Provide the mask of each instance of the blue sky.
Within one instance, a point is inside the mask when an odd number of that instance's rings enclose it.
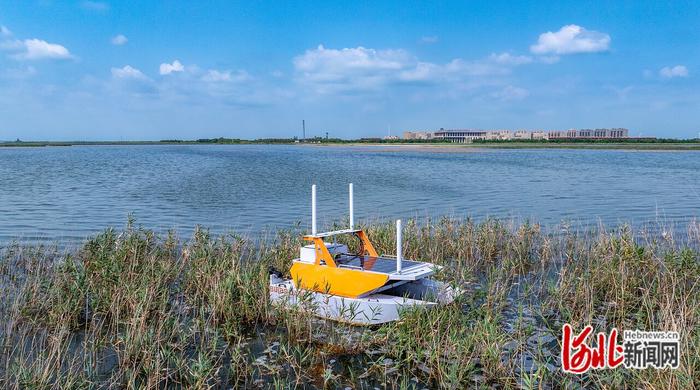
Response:
[[[602,2],[570,1],[526,3],[505,1],[475,2],[415,2],[403,1],[309,2],[209,1],[205,2],[45,1],[0,1],[0,139],[105,140],[223,137],[255,138],[300,136],[302,118],[307,121],[307,134],[350,138],[396,134],[404,130],[447,128],[518,129],[555,129],[601,127],[628,127],[634,135],[693,138],[700,134],[700,4],[696,2],[663,3],[654,1]]]

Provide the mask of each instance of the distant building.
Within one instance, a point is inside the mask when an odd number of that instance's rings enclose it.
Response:
[[[556,131],[551,131],[547,132],[547,138],[550,139],[554,139],[567,138],[566,131],[562,131],[554,130]]]
[[[455,143],[470,143],[477,139],[485,139],[487,135],[487,131],[471,130],[467,129],[459,130],[451,130],[441,129],[433,134],[433,138],[441,140],[448,140]]]
[[[581,129],[580,131],[579,129],[577,136],[581,138],[589,138],[593,137],[593,130],[587,129]]]
[[[625,128],[614,128],[612,129],[605,130],[608,132],[610,138],[629,138],[629,130]]]
[[[511,131],[509,130],[497,130],[493,131],[487,131],[486,134],[485,139],[490,140],[507,140],[512,138],[513,136]]]
[[[391,135],[387,136],[385,136],[381,139],[386,140],[397,140],[401,139],[397,136]]]
[[[515,131],[515,132],[512,139],[519,140],[528,140],[532,139],[532,133],[528,131],[522,130],[518,130],[520,131]]]
[[[532,131],[526,130],[493,130],[489,131],[473,129],[446,129],[442,128],[434,132],[410,131],[403,132],[403,139],[427,139],[448,140],[455,143],[469,143],[475,140],[539,140],[572,139],[606,139],[629,138],[629,130],[624,128],[598,129],[576,129],[547,131],[539,130]]]
[[[420,131],[407,131],[403,132],[403,139],[412,140],[427,140],[432,139],[433,135],[433,133],[432,132]]]
[[[543,131],[532,131],[531,134],[531,138],[534,140],[544,140],[548,139],[547,133]]]
[[[624,128],[617,128],[607,129],[603,128],[601,129],[579,129],[581,130],[572,129],[565,131],[552,131],[548,132],[549,139],[560,139],[564,138],[577,139],[606,139],[629,138],[629,130]]]

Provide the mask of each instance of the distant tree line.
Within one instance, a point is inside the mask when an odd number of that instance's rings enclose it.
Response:
[[[443,140],[395,139],[387,140],[380,138],[367,138],[351,139],[312,137],[306,139],[290,138],[263,138],[251,140],[219,137],[220,138],[203,138],[195,140],[164,139],[159,141],[160,143],[179,144],[191,144],[195,143],[200,144],[288,144],[292,143],[337,144],[364,143],[385,143],[389,144],[393,143],[397,144],[410,143],[426,144],[427,143],[450,143],[450,140]]]
[[[367,138],[351,139],[313,137],[303,140],[296,138],[263,138],[251,140],[219,137],[220,138],[204,138],[193,140],[165,139],[158,141],[65,141],[61,142],[51,141],[0,141],[0,147],[7,147],[26,146],[30,147],[45,146],[107,145],[146,145],[169,144],[293,144],[297,143],[320,144],[450,144],[451,140],[398,139]],[[540,139],[534,140],[530,139],[518,140],[474,140],[473,144],[596,144],[685,144],[700,143],[700,138],[688,139],[656,138],[626,138],[604,139],[558,138],[548,140]]]

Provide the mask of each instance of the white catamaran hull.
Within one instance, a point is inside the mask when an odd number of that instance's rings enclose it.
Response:
[[[270,297],[273,304],[279,304],[288,307],[295,307],[312,312],[316,316],[336,321],[360,325],[370,325],[381,324],[398,320],[402,311],[411,308],[431,308],[439,304],[449,303],[454,300],[456,293],[453,289],[443,283],[428,279],[423,279],[400,284],[391,289],[359,298],[349,298],[305,290],[295,288],[291,280],[287,280],[271,275],[270,280]]]

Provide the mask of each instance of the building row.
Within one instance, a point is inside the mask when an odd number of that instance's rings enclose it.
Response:
[[[402,134],[404,139],[413,140],[448,140],[457,143],[469,143],[475,140],[541,140],[564,139],[608,139],[629,138],[629,133],[628,129],[622,128],[600,129],[577,129],[548,131],[508,130],[494,130],[490,131],[471,129],[442,129],[433,132],[425,131],[406,131]]]

